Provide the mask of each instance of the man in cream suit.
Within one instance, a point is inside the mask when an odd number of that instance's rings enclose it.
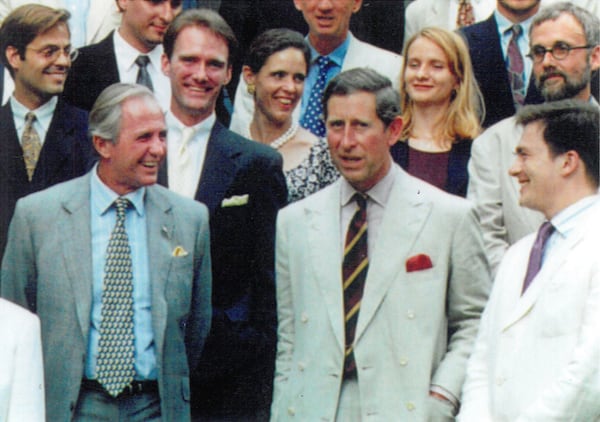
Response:
[[[294,114],[295,119],[302,123],[302,117],[306,114],[312,91],[317,82],[319,72],[317,61],[320,57],[326,57],[329,61],[327,73],[327,81],[340,72],[358,67],[371,66],[391,80],[395,87],[398,87],[402,59],[400,55],[387,51],[361,41],[354,37],[349,30],[350,20],[353,14],[359,11],[362,5],[362,0],[339,0],[335,2],[319,0],[294,0],[295,8],[302,12],[309,29],[307,40],[311,49],[311,61],[308,74],[305,83],[301,107],[297,107]],[[238,133],[245,133],[252,119],[254,108],[254,100],[242,78],[237,87],[230,129]]]
[[[489,275],[475,213],[467,201],[447,194],[409,175],[393,163],[388,149],[398,138],[402,126],[397,94],[389,80],[372,70],[363,68],[344,72],[332,79],[324,94],[325,117],[331,154],[343,177],[333,185],[282,210],[278,218],[276,250],[277,299],[279,328],[272,419],[276,421],[366,421],[371,420],[452,421],[457,409],[466,366],[489,289]],[[353,268],[350,259],[358,245],[362,245],[361,263]],[[355,222],[361,212],[366,214],[366,231]],[[351,230],[358,234],[349,240]]]
[[[0,336],[2,343],[0,350],[0,420],[6,422],[16,422],[27,421],[38,422],[44,420],[44,384],[42,354],[39,319],[35,315],[24,309],[3,299],[0,299]]]
[[[205,206],[155,185],[166,150],[166,127],[162,110],[148,88],[130,84],[115,84],[106,89],[98,98],[90,115],[90,132],[100,162],[86,175],[24,198],[18,202],[9,232],[9,239],[2,266],[1,295],[37,313],[42,323],[46,395],[46,416],[48,421],[98,420],[99,415],[110,420],[145,421],[190,421],[189,367],[196,367],[210,325],[211,311],[211,283],[208,214]]]
[[[467,197],[474,202],[481,221],[488,258],[494,275],[507,248],[526,235],[535,231],[543,221],[542,213],[519,206],[518,182],[507,173],[512,162],[514,149],[522,133],[522,127],[516,124],[515,117],[500,121],[489,128],[473,142],[469,167],[469,183]],[[570,98],[596,103],[591,94],[592,71],[600,68],[600,22],[590,12],[568,3],[560,3],[541,9],[532,22],[530,33],[530,52],[537,53],[533,59],[533,71],[535,82],[546,102]],[[550,53],[550,49],[558,45],[580,48]]]
[[[572,100],[567,100],[524,108],[518,113],[517,121],[525,126],[510,173],[520,183],[520,204],[539,211],[547,218],[536,235],[531,234],[511,247],[501,263],[490,300],[485,310],[474,352],[469,361],[460,418],[461,422],[563,421],[597,421],[600,417],[600,332],[600,269],[597,252],[600,248],[599,199],[597,194],[599,183],[598,148],[600,112],[596,106]]]

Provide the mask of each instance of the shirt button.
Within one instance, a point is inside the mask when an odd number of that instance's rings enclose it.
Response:
[[[288,413],[290,416],[294,416],[296,412],[295,413],[295,408],[291,407],[288,408]]]
[[[415,406],[414,403],[410,402],[407,402],[406,405],[407,410],[409,411],[413,411],[415,410]]]
[[[401,366],[406,366],[408,364],[408,360],[403,358],[402,360],[401,358],[399,362]]]
[[[308,316],[304,313],[302,313],[301,318],[301,322],[303,323],[307,323],[308,321]]]
[[[407,318],[412,320],[413,319],[415,318],[415,315],[413,311],[412,310],[407,312]]]

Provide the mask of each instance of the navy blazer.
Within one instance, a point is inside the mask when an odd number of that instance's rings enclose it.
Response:
[[[514,115],[516,111],[514,106],[511,88],[502,50],[494,13],[489,18],[481,22],[459,29],[468,45],[474,72],[484,99],[486,112],[483,127],[486,128],[503,119]],[[537,104],[543,102],[543,98],[535,86],[534,77],[532,73],[525,100],[525,104]]]
[[[282,157],[270,147],[246,139],[230,131],[217,121],[213,128],[208,142],[204,164],[195,199],[206,204],[209,210],[209,221],[211,236],[211,252],[213,283],[213,315],[211,331],[206,342],[200,365],[194,371],[192,383],[192,416],[245,420],[260,410],[268,412],[270,406],[276,344],[277,319],[276,314],[274,268],[274,245],[276,216],[279,209],[285,205],[287,198],[286,182],[282,170]],[[223,206],[223,200],[234,196],[245,197],[248,202],[237,206]],[[168,186],[166,166],[162,166],[159,176],[159,183]]]
[[[443,189],[449,193],[463,197],[466,197],[468,182],[468,175],[467,166],[470,156],[472,140],[462,140],[454,144],[450,150],[446,185]],[[393,160],[401,166],[404,170],[408,171],[409,159],[409,147],[407,142],[399,141],[392,146],[390,150]]]
[[[42,190],[53,185],[83,175],[90,168],[94,158],[92,144],[87,135],[88,121],[88,114],[84,111],[71,106],[59,99],[55,110],[42,147],[36,168],[31,181],[28,180],[27,174],[23,158],[23,153],[15,126],[12,110],[9,102],[0,108],[0,131],[2,135],[0,153],[0,208],[0,257],[3,253],[6,243],[9,224],[13,214],[17,200],[31,193]]]

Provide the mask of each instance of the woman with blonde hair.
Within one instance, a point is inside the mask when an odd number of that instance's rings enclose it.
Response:
[[[467,165],[470,155],[471,142],[481,131],[480,123],[483,116],[483,102],[474,75],[467,46],[460,36],[452,32],[439,28],[430,27],[420,31],[408,40],[404,50],[404,60],[400,83],[400,87],[403,127],[400,139],[391,149],[394,160],[410,173],[450,193],[465,197],[468,181]]]

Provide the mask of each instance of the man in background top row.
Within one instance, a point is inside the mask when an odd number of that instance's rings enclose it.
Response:
[[[1,61],[9,71],[14,82],[15,88],[9,102],[0,108],[0,132],[2,136],[2,147],[0,151],[0,247],[0,257],[4,250],[8,228],[17,200],[31,193],[84,174],[92,163],[92,149],[87,137],[87,113],[67,104],[60,98],[73,56],[68,24],[69,12],[31,4],[14,10],[4,21],[0,30],[0,41]]]
[[[389,78],[397,88],[401,66],[401,56],[379,48],[356,39],[349,30],[350,20],[353,14],[359,11],[362,5],[362,0],[340,0],[335,2],[319,0],[294,0],[294,5],[303,15],[309,29],[307,38],[311,51],[311,61],[305,84],[301,107],[296,108],[294,115],[301,125],[320,137],[325,136],[325,130],[320,99],[328,81],[342,71],[358,67],[369,66],[376,67],[378,71]],[[234,113],[232,117],[231,130],[244,134],[252,118],[254,105],[253,97],[248,93],[246,84],[241,80],[236,91]]]

